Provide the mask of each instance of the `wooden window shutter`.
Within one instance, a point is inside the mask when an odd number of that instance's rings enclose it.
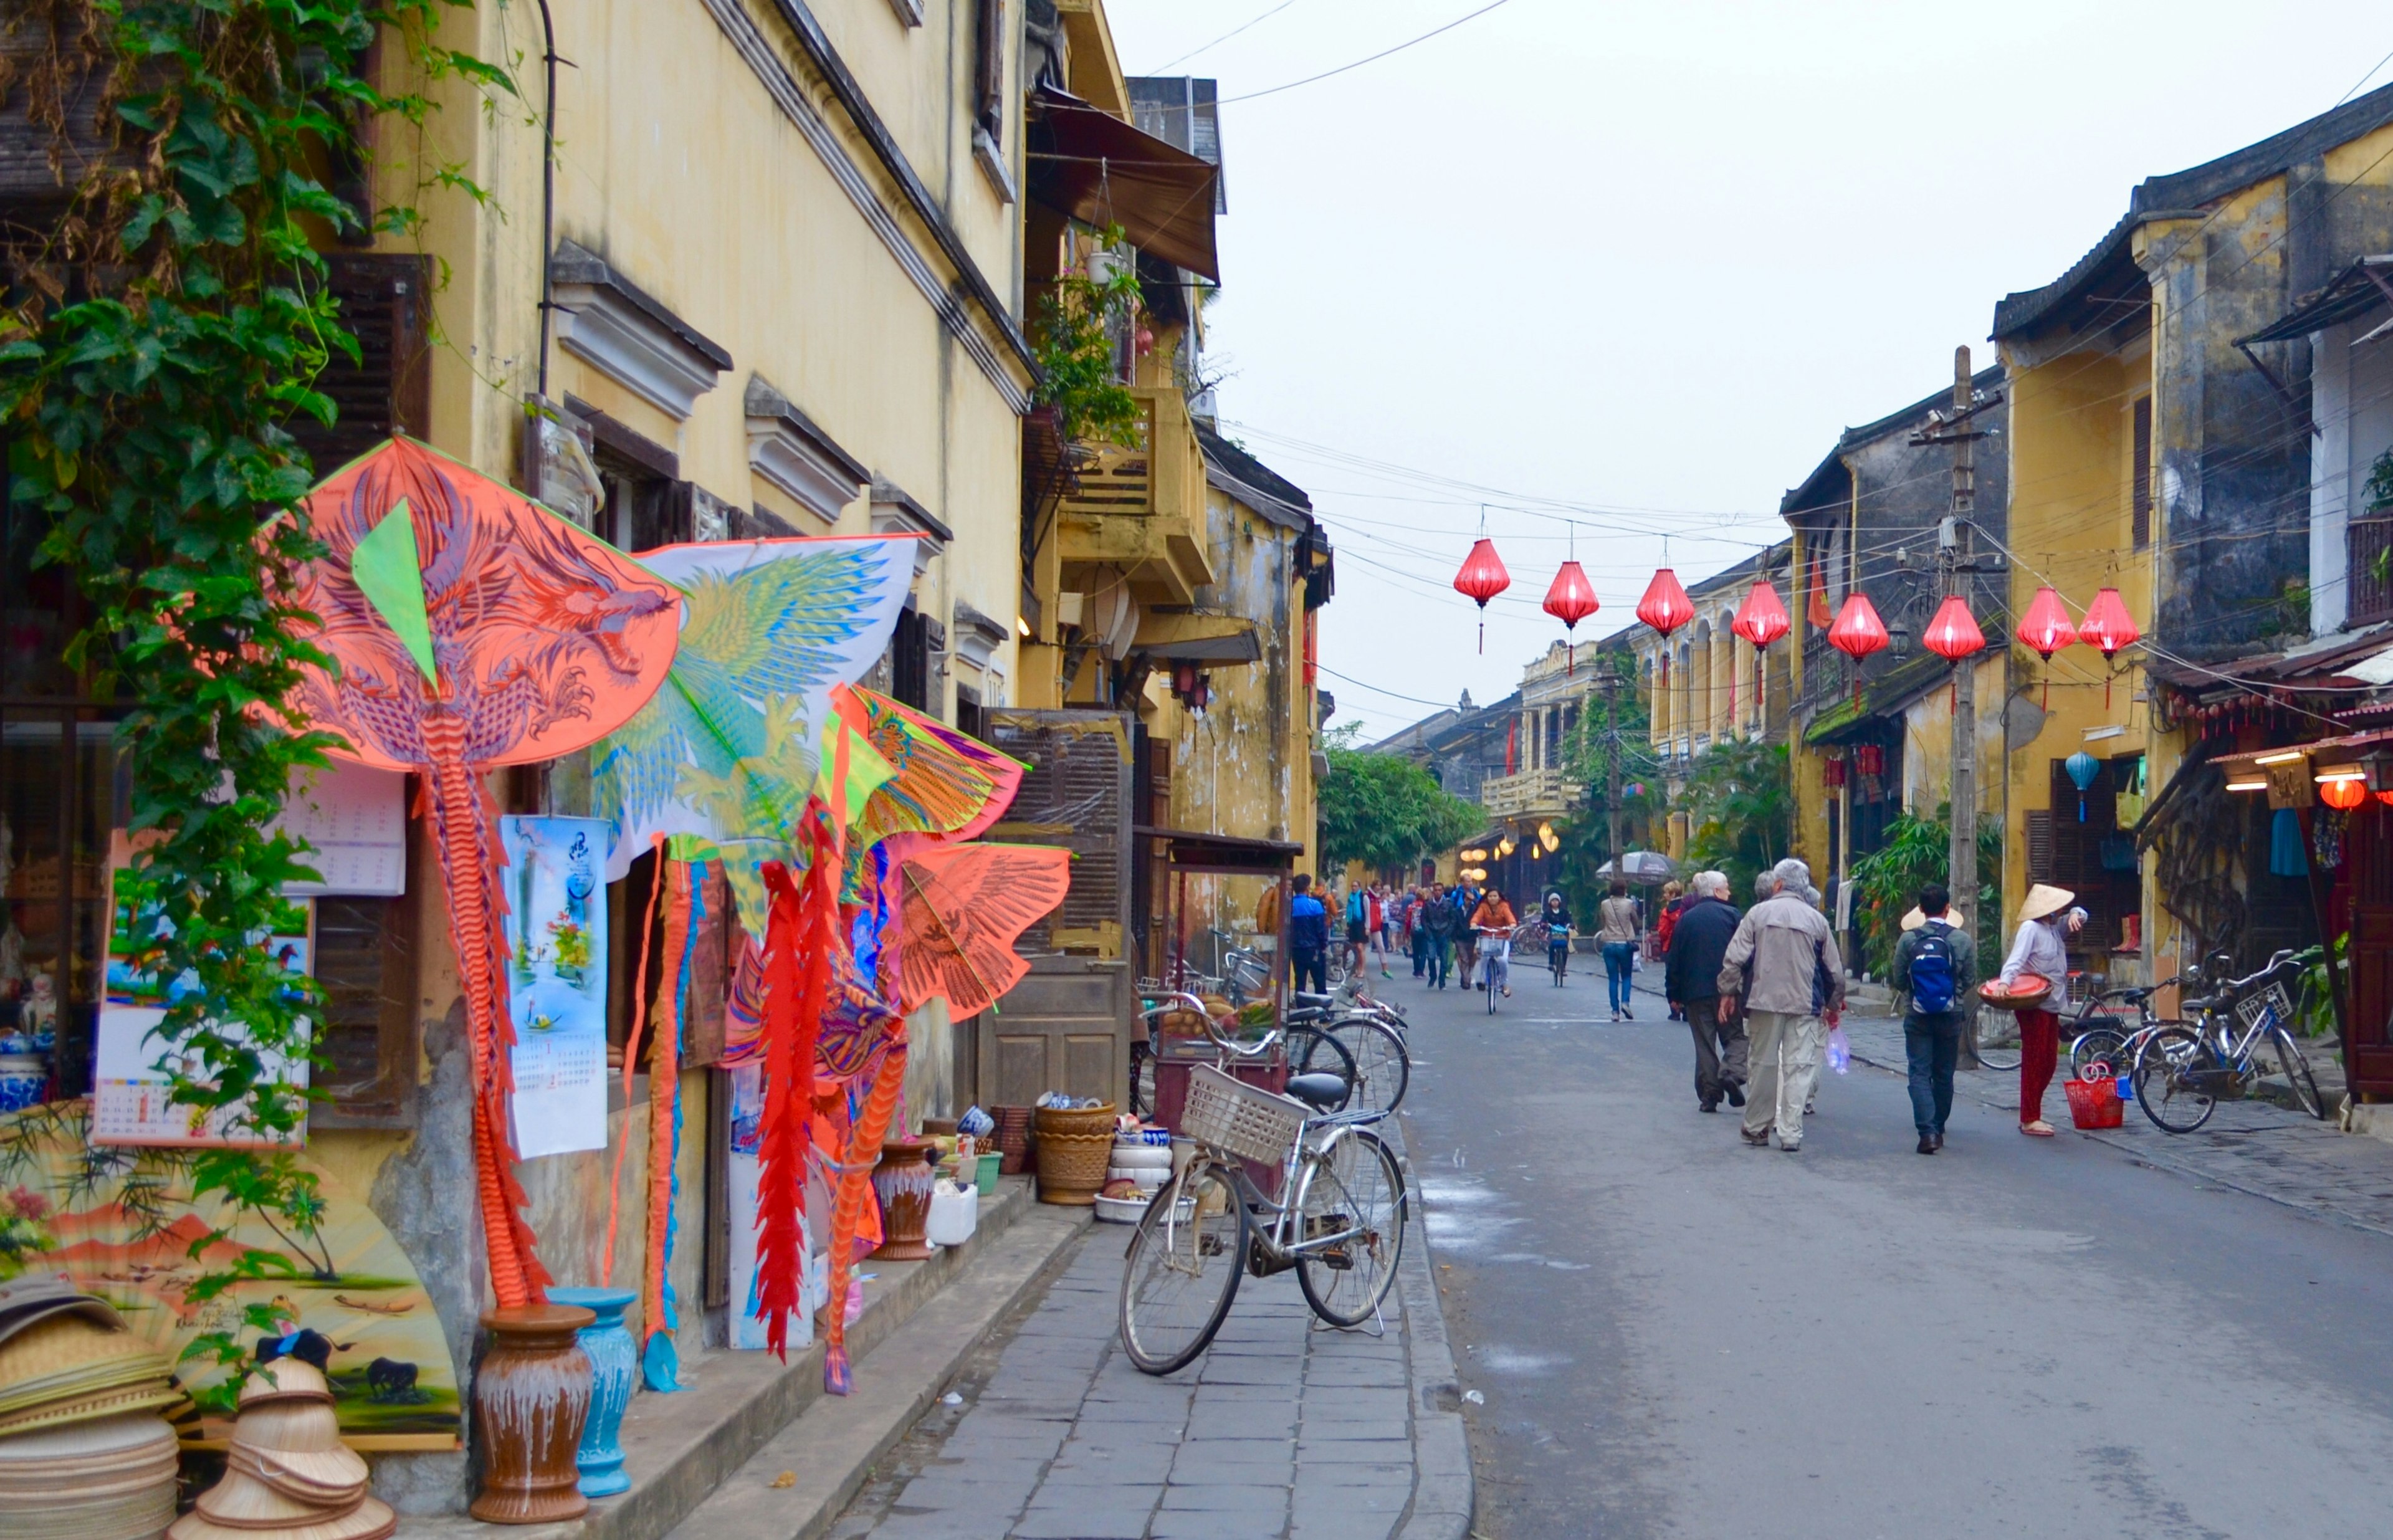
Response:
[[[343,325],[357,338],[360,356],[355,363],[336,350],[314,385],[335,404],[335,421],[328,427],[303,414],[288,424],[320,476],[327,476],[398,432],[423,438],[429,431],[429,360],[427,316],[430,261],[429,256],[359,253],[328,254],[328,288],[338,303]]]
[[[1024,955],[1073,950],[1112,959],[1122,958],[1129,920],[1132,752],[1131,718],[1122,713],[1091,710],[991,709],[987,713],[990,743],[1028,766],[1006,818],[988,830],[991,840],[1063,846],[1073,853],[1069,891],[1059,908],[1025,933],[1016,946]]]
[[[2029,881],[2033,883],[2048,883],[2053,881],[2054,842],[2053,813],[2049,810],[2029,810],[2026,815],[2027,868]]]
[[[2136,401],[2133,410],[2133,470],[2131,535],[2133,549],[2147,549],[2151,540],[2152,486],[2152,422],[2151,400],[2149,395]]]
[[[977,0],[976,12],[974,89],[974,118],[993,138],[1001,137],[1003,128],[1005,43],[1004,0]]]

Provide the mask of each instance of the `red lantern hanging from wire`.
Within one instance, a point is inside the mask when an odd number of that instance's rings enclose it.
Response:
[[[1484,655],[1484,610],[1487,603],[1510,586],[1510,579],[1491,540],[1482,535],[1475,542],[1454,581],[1454,587],[1475,602],[1481,612],[1479,633],[1479,649]]]
[[[2321,780],[2318,784],[2318,797],[2328,806],[2340,812],[2348,812],[2361,805],[2369,796],[2364,779],[2359,777],[2344,777]]]
[[[2055,588],[2046,584],[2037,591],[2015,633],[2021,642],[2039,655],[2047,665],[2056,652],[2075,644],[2079,638],[2064,603]],[[2043,688],[2043,704],[2048,706],[2049,674],[2047,671]]]
[[[1665,636],[1693,619],[1694,607],[1671,568],[1665,567],[1655,572],[1636,609],[1637,618]]]
[[[1964,599],[1958,594],[1948,595],[1930,621],[1923,636],[1923,645],[1931,652],[1956,665],[1982,651],[1988,643]],[[1952,686],[1952,709],[1957,712],[1957,670]]]
[[[1565,675],[1575,675],[1575,625],[1597,612],[1600,603],[1589,581],[1577,562],[1571,558],[1565,561],[1557,572],[1543,603],[1544,610],[1563,621],[1566,628],[1569,650]]]
[[[1829,644],[1854,660],[1853,679],[1854,699],[1858,702],[1863,685],[1859,664],[1869,656],[1890,646],[1890,634],[1867,596],[1856,590],[1849,595],[1827,633]]]
[[[2131,618],[2116,587],[2105,587],[2099,592],[2077,632],[2080,640],[2102,652],[2106,664],[2105,695],[2106,710],[2111,702],[2112,680],[2108,669],[2118,652],[2140,640],[2140,631]]]
[[[1765,578],[1756,581],[1732,622],[1732,630],[1759,651],[1787,634],[1791,625],[1789,615],[1770,581]]]

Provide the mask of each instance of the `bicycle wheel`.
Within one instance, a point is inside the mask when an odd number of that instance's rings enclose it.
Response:
[[[2323,1101],[2308,1061],[2297,1043],[2282,1026],[2272,1031],[2271,1041],[2301,1110],[2313,1118],[2323,1119],[2327,1115]]]
[[[1288,1026],[1284,1039],[1288,1065],[1293,1073],[1328,1073],[1337,1075],[1348,1085],[1348,1098],[1334,1107],[1324,1109],[1328,1112],[1342,1111],[1353,1105],[1358,1078],[1356,1064],[1348,1047],[1328,1032],[1317,1026],[1303,1024]]]
[[[2189,1026],[2171,1026],[2155,1031],[2138,1054],[2132,1075],[2135,1097],[2153,1124],[2167,1132],[2180,1134],[2195,1131],[2208,1120],[2216,1107],[2216,1097],[2207,1087],[2224,1071],[2216,1053],[2202,1035]]]
[[[1386,1024],[1370,1017],[1351,1017],[1329,1024],[1327,1030],[1331,1039],[1346,1048],[1353,1069],[1347,1110],[1391,1113],[1401,1103],[1409,1083],[1409,1056],[1401,1035]]]
[[[1166,1375],[1183,1367],[1208,1346],[1226,1315],[1239,1286],[1248,1247],[1248,1217],[1236,1186],[1225,1171],[1202,1153],[1149,1204],[1128,1245],[1119,1304],[1119,1330],[1124,1351],[1137,1367],[1149,1375]]]
[[[2002,1011],[1981,1011],[1976,1012],[1976,1053],[1980,1064],[1986,1069],[2004,1072],[2019,1069],[2022,1058],[2022,1048],[2017,1015]]]
[[[1359,1325],[1374,1313],[1393,1284],[1403,1243],[1407,1196],[1403,1174],[1388,1146],[1369,1130],[1354,1129],[1335,1143],[1327,1155],[1311,1156],[1301,1175],[1300,1241],[1345,1234],[1338,1245],[1299,1254],[1299,1284],[1309,1304],[1320,1318],[1340,1328]]]
[[[2128,1066],[2125,1033],[2112,1027],[2098,1026],[2080,1034],[2071,1044],[2070,1060],[2072,1076],[2082,1080],[2105,1077],[2091,1072],[2097,1064],[2104,1066],[2110,1076],[2116,1077]]]

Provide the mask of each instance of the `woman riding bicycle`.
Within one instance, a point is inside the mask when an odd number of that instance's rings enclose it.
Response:
[[[1558,891],[1549,891],[1539,916],[1546,928],[1549,967],[1560,977],[1566,969],[1573,921],[1563,894]]]
[[[1519,920],[1498,889],[1490,886],[1473,913],[1471,921],[1472,930],[1487,938],[1482,945],[1481,955],[1484,961],[1482,988],[1500,988],[1503,998],[1509,998],[1509,938]]]

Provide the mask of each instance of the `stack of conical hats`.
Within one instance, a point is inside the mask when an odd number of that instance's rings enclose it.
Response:
[[[148,1540],[163,1530],[174,1515],[178,1452],[177,1435],[159,1411],[181,1403],[163,1360],[125,1329],[111,1306],[55,1278],[27,1277],[0,1287],[0,1534],[22,1540]]]
[[[364,1460],[340,1442],[333,1396],[322,1373],[305,1362],[281,1358],[260,1367],[243,1388],[225,1477],[168,1531],[169,1540],[386,1540],[398,1527],[392,1508],[367,1494],[368,1472]]]

